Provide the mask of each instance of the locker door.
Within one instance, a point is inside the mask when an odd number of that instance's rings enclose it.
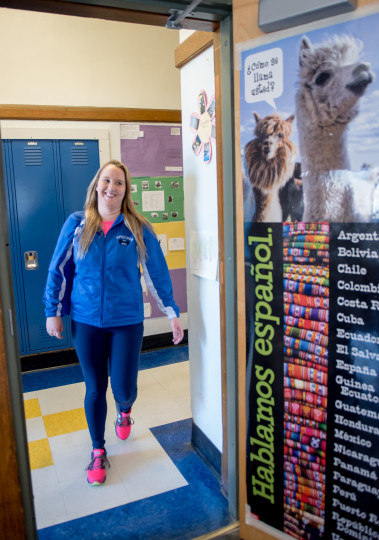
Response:
[[[59,208],[59,200],[55,170],[52,141],[38,141],[18,140],[12,142],[14,193],[17,210],[17,223],[19,234],[19,263],[22,268],[16,268],[15,272],[20,272],[24,290],[18,293],[23,294],[27,326],[28,352],[59,349],[67,345],[69,339],[67,329],[67,321],[63,340],[56,340],[48,335],[45,328],[45,320],[44,307],[42,300],[47,275],[48,267],[60,229],[62,214]]]
[[[73,212],[83,209],[86,196],[87,188],[99,168],[99,144],[97,140],[75,141],[68,141],[59,141],[61,171],[63,195],[64,207],[64,220]]]

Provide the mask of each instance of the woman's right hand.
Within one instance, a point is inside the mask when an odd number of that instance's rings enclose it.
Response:
[[[47,317],[46,322],[46,329],[48,334],[53,337],[57,337],[59,339],[63,339],[62,333],[63,331],[63,322],[61,317],[59,316],[56,316],[52,317]]]

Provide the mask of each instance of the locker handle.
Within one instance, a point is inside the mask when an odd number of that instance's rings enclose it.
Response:
[[[35,251],[28,251],[24,253],[25,265],[26,270],[34,270],[38,269],[39,265],[38,264],[38,253]]]

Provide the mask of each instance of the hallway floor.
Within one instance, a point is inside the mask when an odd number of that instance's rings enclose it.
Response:
[[[142,353],[139,377],[139,395],[132,412],[135,423],[128,441],[119,441],[114,433],[115,408],[110,389],[108,391],[108,415],[106,429],[106,446],[111,467],[108,471],[105,486],[93,487],[87,485],[85,469],[90,460],[91,445],[83,408],[84,388],[80,367],[76,365],[23,374],[24,398],[38,535],[40,540],[71,538],[80,539],[192,539],[224,527],[232,522],[228,510],[227,501],[221,493],[218,479],[206,466],[191,446],[191,415],[189,383],[188,347],[184,346]]]

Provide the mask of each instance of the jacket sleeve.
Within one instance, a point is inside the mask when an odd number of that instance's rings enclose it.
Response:
[[[65,222],[60,233],[49,267],[47,280],[43,300],[45,304],[45,311],[46,317],[70,315],[70,299],[75,266],[73,259],[73,240],[76,229],[80,222],[77,214],[72,214]]]
[[[145,282],[150,292],[155,299],[160,310],[170,319],[178,317],[180,311],[174,300],[173,295],[172,283],[166,261],[160,245],[159,241],[155,235],[145,228],[144,231],[144,238],[147,256],[145,262],[142,262],[143,272]]]

